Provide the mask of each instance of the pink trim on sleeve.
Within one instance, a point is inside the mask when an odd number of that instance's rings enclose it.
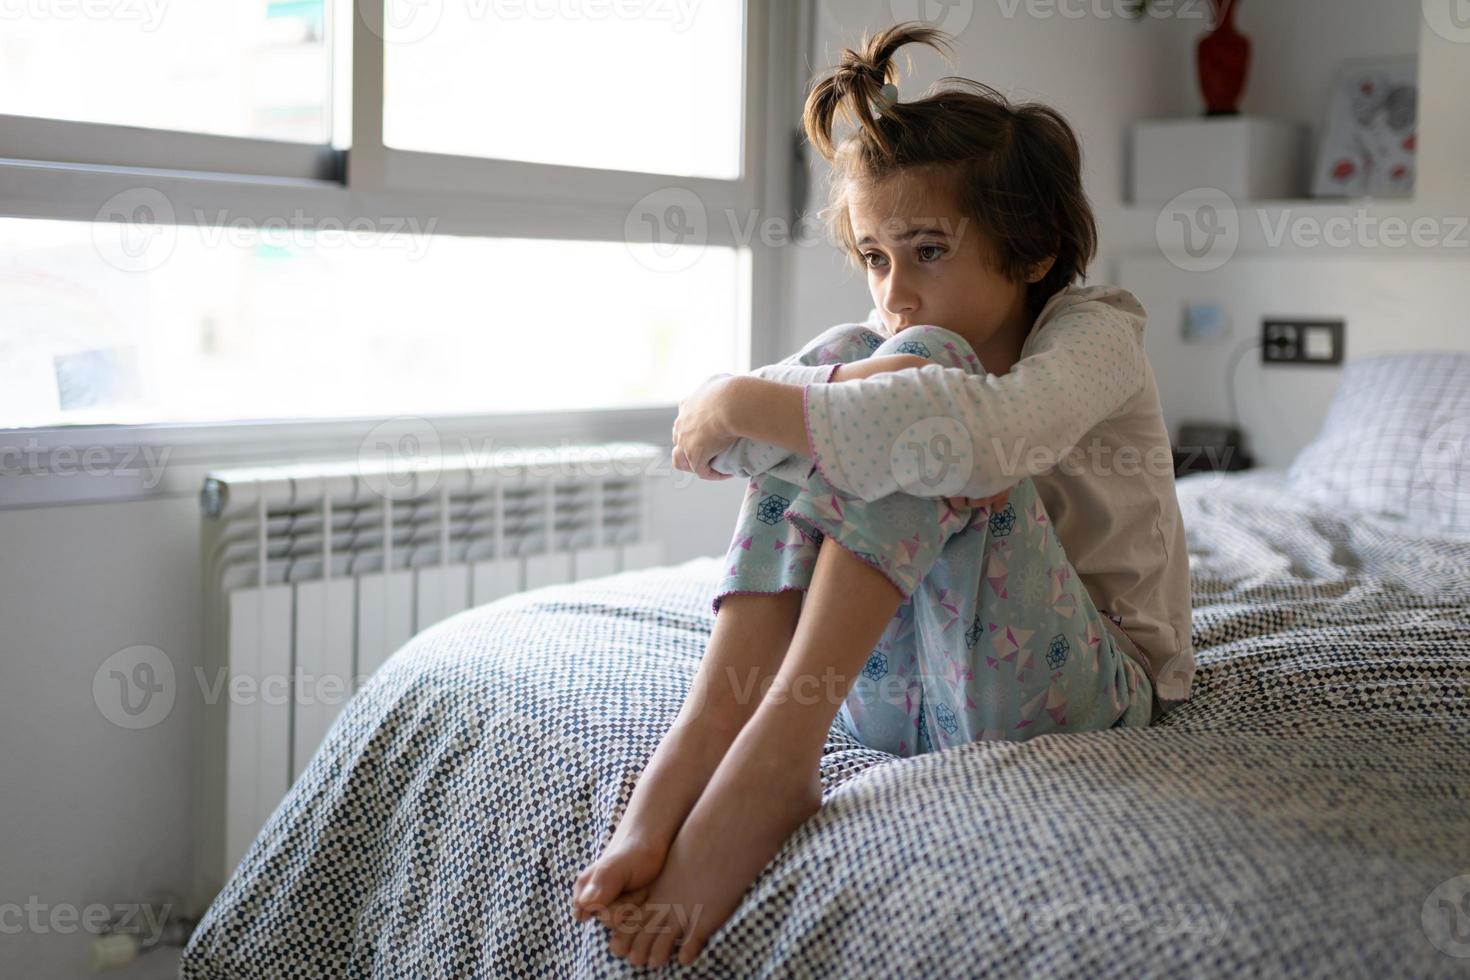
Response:
[[[712,614],[717,616],[722,599],[731,595],[778,595],[790,591],[808,592],[808,587],[796,585],[784,585],[774,591],[754,590],[742,590],[734,589],[717,592],[713,598],[711,608]]]
[[[832,365],[832,370],[824,380],[823,378],[823,383],[832,383],[832,380],[835,375],[844,362],[839,362]]]

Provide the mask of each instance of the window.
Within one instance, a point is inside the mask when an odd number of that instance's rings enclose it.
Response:
[[[0,5],[0,114],[317,143],[331,142],[331,67],[326,0],[264,0],[257,2],[172,3],[142,0],[75,3],[23,0]]]
[[[386,0],[386,9],[364,0],[259,0],[180,5],[117,0],[95,5],[22,5],[26,19],[0,29],[0,299],[8,314],[0,332],[0,429],[626,408],[673,403],[701,378],[750,363],[753,319],[768,318],[774,261],[750,228],[781,204],[767,158],[785,164],[789,120],[776,120],[770,105],[796,96],[770,65],[789,62],[794,6],[759,0],[699,5],[651,0]],[[773,131],[781,152],[763,147]]]
[[[748,277],[736,249],[687,246],[659,251],[651,244],[398,234],[296,233],[187,226],[165,228],[109,261],[115,243],[97,239],[83,222],[0,220],[0,302],[11,325],[0,336],[0,358],[13,382],[0,387],[0,416],[16,427],[74,424],[183,422],[595,409],[674,403],[699,379],[738,361],[740,305],[707,300],[741,296]],[[126,257],[153,266],[131,270]],[[681,266],[677,275],[664,270],[669,259]]]
[[[629,5],[643,16],[617,16],[613,8],[558,3],[496,4],[452,4],[412,8],[411,16],[387,26],[384,132],[388,146],[441,153],[676,175],[736,178],[741,174],[741,5],[730,2],[693,5],[671,3]],[[494,118],[494,125],[466,125],[466,120]],[[588,13],[584,16],[547,16],[554,11]]]

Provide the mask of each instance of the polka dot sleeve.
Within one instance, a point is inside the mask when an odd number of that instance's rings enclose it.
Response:
[[[929,445],[938,432],[946,436],[952,461],[969,469],[962,487],[947,479],[926,494],[924,482],[908,480],[902,489],[915,495],[984,497],[1000,492],[1025,477],[1049,471],[1096,425],[1111,416],[1144,385],[1146,364],[1143,342],[1145,312],[1136,298],[1124,289],[1102,285],[1064,289],[1049,301],[1023,347],[1021,359],[1004,375],[980,374],[933,364],[846,382],[813,386],[806,390],[804,413],[813,459],[836,487],[870,502],[899,490],[898,471],[914,444]]]

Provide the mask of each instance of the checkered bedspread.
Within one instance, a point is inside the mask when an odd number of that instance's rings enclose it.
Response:
[[[695,976],[1183,975],[1259,970],[1270,976],[1464,976],[1470,965],[1435,948],[1427,933],[1458,913],[1435,887],[1470,870],[1470,541],[1424,538],[1290,503],[1268,481],[1199,475],[1178,484],[1191,545],[1199,671],[1192,700],[1151,729],[1043,736],[1024,743],[978,743],[901,761],[833,733],[823,755],[824,806],[786,843],[694,965],[667,972]],[[525,593],[457,615],[414,638],[356,696],[202,921],[182,961],[184,978],[619,976],[646,972],[608,954],[602,925],[573,922],[567,898],[573,877],[599,850],[690,682],[712,624],[708,598],[721,570],[715,557]]]

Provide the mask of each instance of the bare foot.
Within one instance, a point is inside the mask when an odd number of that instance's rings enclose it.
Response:
[[[796,764],[788,747],[784,753],[777,741],[747,726],[731,747],[676,835],[661,872],[635,909],[619,909],[611,924],[610,951],[636,965],[663,966],[679,942],[678,961],[686,965],[694,960],[706,940],[727,920],[755,879],[789,836],[821,806],[821,787],[815,760]]]
[[[638,779],[632,798],[613,836],[599,857],[576,876],[571,900],[577,922],[594,915],[610,926],[619,898],[625,903],[642,899],[639,891],[653,881],[662,868],[672,840],[733,740],[737,729],[704,716],[687,723],[677,721],[668,731]]]

